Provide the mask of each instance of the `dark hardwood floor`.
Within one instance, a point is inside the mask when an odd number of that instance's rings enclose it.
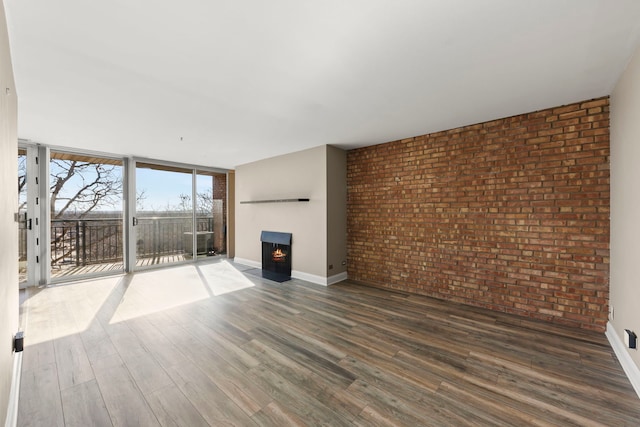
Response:
[[[347,281],[327,288],[295,280],[279,284],[238,272],[245,268],[225,261],[197,266],[185,266],[28,291],[20,311],[26,334],[18,425],[177,426],[307,426],[469,426],[575,425],[636,426],[640,424],[640,402],[603,335],[572,329],[402,293],[361,286]]]

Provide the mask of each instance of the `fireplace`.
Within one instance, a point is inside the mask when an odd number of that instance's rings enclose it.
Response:
[[[262,277],[279,282],[290,280],[291,276],[291,246],[292,234],[288,233],[265,231],[261,231],[262,253]]]

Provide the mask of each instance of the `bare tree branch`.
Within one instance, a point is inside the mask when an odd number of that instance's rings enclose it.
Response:
[[[113,205],[122,194],[122,182],[117,166],[66,160],[55,160],[55,172],[52,167],[50,194],[51,192],[51,206],[52,218],[63,218],[71,211],[75,212],[77,218],[85,217],[96,208]],[[74,177],[82,183],[78,187],[72,188],[68,185]],[[61,207],[60,202],[64,202]]]
[[[54,264],[73,257],[78,250],[76,246],[76,236],[91,232],[85,222],[79,224],[78,220],[88,217],[95,210],[121,202],[122,192],[122,180],[119,166],[73,160],[52,159],[50,169],[50,207],[52,220],[69,220],[70,222],[62,222],[60,227],[53,227],[52,232],[51,243],[52,263]],[[83,253],[91,254],[94,249],[112,241],[116,235],[117,231],[113,231],[106,233],[104,231],[100,236],[91,240],[83,249]],[[81,230],[75,229],[77,224]]]

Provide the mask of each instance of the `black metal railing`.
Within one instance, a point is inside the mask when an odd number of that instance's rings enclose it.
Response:
[[[138,257],[162,256],[187,253],[192,254],[193,239],[192,226],[192,217],[142,217],[138,218],[138,224],[136,227],[136,245]],[[196,217],[196,232],[212,232],[213,228],[213,217]]]
[[[121,262],[123,258],[122,225],[122,220],[117,218],[108,219],[87,219],[79,220],[75,219],[51,220],[51,256],[52,266],[72,264],[76,266],[112,262]]]
[[[91,219],[60,219],[52,220],[51,231],[51,256],[52,266],[59,265],[72,265],[81,266],[95,264],[123,262],[123,244],[122,219],[115,218]],[[136,250],[139,258],[185,254],[192,254],[192,216],[155,216],[153,217],[139,217],[136,229]],[[196,232],[211,232],[213,228],[213,217],[196,217]],[[23,239],[22,233],[26,234],[26,230],[21,230],[20,238]],[[26,244],[24,250],[26,258]]]

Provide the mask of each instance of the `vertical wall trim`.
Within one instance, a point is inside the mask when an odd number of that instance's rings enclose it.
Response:
[[[46,146],[38,146],[38,165],[39,171],[38,176],[40,176],[38,189],[39,205],[39,215],[40,219],[37,231],[40,241],[40,248],[39,255],[40,261],[37,268],[39,269],[39,278],[37,283],[41,285],[49,284],[51,280],[51,246],[49,243],[50,239],[51,221],[51,212],[49,204],[49,189],[50,167],[50,148]]]
[[[126,185],[124,187],[123,222],[123,247],[124,272],[131,272],[135,263],[135,231],[132,224],[136,209],[135,170],[135,162],[130,158],[123,158],[123,163],[124,181]]]
[[[235,171],[228,171],[227,174],[227,246],[227,257],[233,259],[235,256]]]

